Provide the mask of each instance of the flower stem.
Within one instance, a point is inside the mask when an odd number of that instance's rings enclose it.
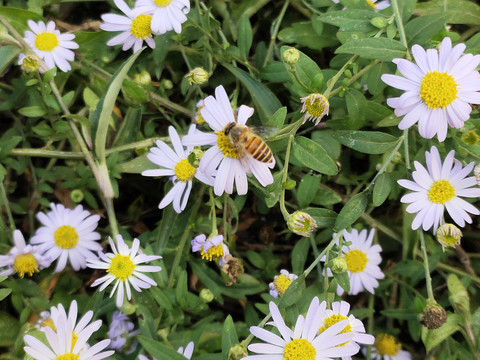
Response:
[[[408,44],[407,42],[404,28],[401,15],[399,9],[397,0],[391,0],[391,4],[395,18],[395,20],[399,34],[400,40],[407,50],[406,56],[408,60],[411,60],[411,56],[408,50]]]
[[[216,236],[218,233],[216,218],[216,213],[215,198],[213,194],[213,188],[211,187],[209,187],[209,194],[211,210],[212,224],[211,231],[211,235]]]
[[[410,170],[411,167],[410,162],[409,152],[408,141],[408,129],[406,129],[405,128],[403,137],[404,139],[404,153],[406,166],[407,170]]]
[[[343,229],[336,234],[336,235],[325,248],[316,258],[308,268],[307,268],[304,272],[303,274],[306,278],[309,274],[315,267],[320,261],[320,260],[327,252],[327,251],[331,250],[337,241],[343,234]]]
[[[344,72],[350,64],[354,62],[358,57],[358,55],[353,55],[344,65],[330,80],[328,84],[328,86],[324,93],[323,92],[324,97],[328,99],[331,95],[331,92],[334,86]]]
[[[111,229],[111,233],[113,237],[113,239],[117,239],[116,238],[119,233],[113,204],[113,199],[111,198],[106,198],[106,204],[107,214],[109,222]]]
[[[1,182],[0,183],[0,195],[1,203],[3,203],[8,219],[10,228],[13,230],[11,231],[15,230],[15,225],[13,217],[11,212],[7,195],[5,189],[3,181]]]
[[[363,68],[359,71],[355,75],[351,77],[346,85],[347,87],[354,83],[354,82],[362,76],[372,68],[379,63],[381,62],[377,60],[376,60],[371,63]],[[332,97],[338,93],[343,89],[343,86],[341,86],[331,91],[329,97]]]
[[[286,11],[289,5],[289,0],[286,0],[277,18],[273,21],[274,26],[271,35],[270,41],[265,58],[263,63],[262,68],[266,66],[270,60],[274,47],[276,38],[281,24]]]
[[[424,265],[425,277],[426,281],[428,298],[427,301],[432,300],[435,304],[436,302],[433,293],[432,284],[429,267],[427,251],[426,250],[424,235],[423,231],[420,228],[419,232],[420,240],[420,244],[423,255],[423,261]]]

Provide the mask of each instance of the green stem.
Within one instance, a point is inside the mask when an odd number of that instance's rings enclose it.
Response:
[[[403,137],[404,139],[404,153],[406,166],[407,170],[410,170],[411,167],[409,154],[408,137],[408,129],[406,129],[405,128]]]
[[[328,299],[328,295],[329,279],[327,270],[325,268],[324,279],[324,295],[325,299],[327,302],[327,308],[331,307],[330,306],[330,303]],[[326,253],[325,258],[325,267],[326,267],[329,261],[329,257],[330,251],[329,249]]]
[[[425,244],[424,234],[422,230],[420,228],[419,232],[420,240],[420,244],[423,255],[423,259],[425,275],[426,280],[428,299],[426,300],[431,300],[436,303],[433,293],[432,284],[429,267],[428,257]]]
[[[437,263],[437,268],[440,269],[445,270],[449,272],[454,273],[460,276],[463,276],[468,277],[473,281],[478,284],[480,284],[480,278],[476,276],[472,276],[472,275],[457,268],[446,264],[440,263]]]
[[[344,230],[343,229],[337,233],[330,242],[325,248],[315,259],[309,267],[304,271],[303,276],[307,277],[311,271],[315,268],[320,261],[320,260],[327,252],[328,251],[332,249],[335,244],[339,239],[342,235]]]
[[[350,58],[338,72],[329,80],[327,89],[326,89],[324,93],[324,97],[328,99],[333,88],[333,87],[347,68],[350,64],[354,62],[358,57],[358,55],[355,55]]]
[[[278,34],[280,27],[281,24],[286,11],[289,5],[289,0],[286,0],[280,12],[278,17],[274,20],[274,27],[271,36],[270,41],[265,58],[263,63],[262,68],[266,66],[268,63],[272,55],[275,43],[276,38]]]
[[[0,182],[0,193],[1,201],[4,205],[7,216],[8,217],[9,225],[12,231],[16,228],[9,204],[8,198],[6,192],[4,185],[2,180],[2,182]]]
[[[311,233],[309,240],[310,238],[310,242],[313,252],[313,254],[316,258],[319,254],[317,244],[316,244],[314,235],[312,234]],[[321,267],[320,264],[317,268],[318,276],[321,277],[323,276]]]
[[[116,218],[114,209],[113,200],[112,198],[106,198],[106,204],[107,214],[109,221],[110,226],[111,228],[111,232],[113,237],[116,241],[116,238],[119,233]]]
[[[215,236],[218,234],[216,213],[215,198],[213,194],[213,188],[211,187],[209,187],[209,195],[210,201],[212,222],[211,235]]]
[[[373,67],[379,63],[381,62],[377,60],[376,60],[371,63],[362,69],[357,73],[349,79],[348,84],[347,82],[346,87],[348,87],[352,84],[358,79],[373,68]],[[341,90],[345,87],[341,86],[331,91],[329,97],[332,97],[341,91]]]
[[[246,348],[248,345],[252,340],[254,336],[251,333],[243,342],[242,340],[242,345]],[[261,327],[263,327],[271,317],[271,315],[269,312],[259,324],[258,326]]]
[[[401,43],[407,48],[407,59],[411,60],[410,52],[409,54],[408,48],[408,44],[406,38],[405,32],[401,15],[399,9],[397,0],[391,0],[391,4],[395,18],[396,23],[400,38]]]

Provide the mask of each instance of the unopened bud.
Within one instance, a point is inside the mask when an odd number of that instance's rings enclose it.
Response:
[[[190,154],[188,158],[189,162],[193,167],[198,168],[199,166],[200,161],[204,154],[204,151],[199,148],[200,147],[195,147]]]
[[[18,63],[24,71],[28,73],[37,71],[38,70],[40,66],[40,62],[39,58],[35,55],[31,55],[25,56],[24,54],[20,54],[19,57],[19,61]]]
[[[135,73],[133,80],[138,84],[143,86],[147,86],[150,85],[152,80],[149,72],[145,70],[141,72],[136,74]]]
[[[132,315],[136,310],[136,306],[125,300],[122,305],[119,309],[121,312],[127,315]]]
[[[348,267],[347,261],[346,261],[344,257],[337,257],[332,260],[332,264],[331,268],[332,272],[339,274],[344,272],[347,271]]]
[[[298,50],[296,48],[292,47],[290,47],[282,53],[282,58],[283,62],[291,66],[297,64],[300,58],[300,54]]]
[[[171,90],[173,88],[173,84],[171,80],[167,79],[163,79],[161,82],[161,86],[165,89],[167,90]]]
[[[193,69],[185,75],[185,77],[190,84],[191,85],[195,84],[197,85],[201,85],[207,83],[209,79],[209,75],[207,71],[200,67],[198,67]]]
[[[387,19],[383,17],[374,17],[370,22],[372,25],[379,29],[382,29],[388,26],[389,24]]]
[[[462,134],[461,139],[465,144],[470,145],[475,145],[480,141],[480,137],[479,136],[474,130],[471,130]]]
[[[442,246],[443,252],[448,247],[454,247],[459,244],[462,236],[462,232],[459,228],[452,224],[444,224],[438,228],[436,235],[437,240]]]
[[[282,184],[282,189],[290,190],[294,189],[296,185],[296,181],[294,180],[288,180],[283,183]]]
[[[422,313],[420,323],[424,326],[431,330],[440,328],[447,320],[447,314],[444,308],[439,305],[435,303],[431,303],[426,306]]]
[[[287,225],[290,230],[294,233],[301,236],[308,237],[311,235],[312,231],[316,229],[317,227],[316,221],[308,213],[300,211],[295,211],[294,213],[289,215],[287,221]]]
[[[205,288],[201,290],[199,295],[201,300],[206,303],[209,303],[214,300],[214,296],[215,297],[212,291],[206,288]]]
[[[248,354],[246,347],[240,344],[236,344],[231,347],[228,352],[228,360],[239,360],[249,355]]]
[[[77,203],[81,202],[84,198],[84,195],[82,191],[78,189],[74,189],[70,194],[70,197],[73,202]]]

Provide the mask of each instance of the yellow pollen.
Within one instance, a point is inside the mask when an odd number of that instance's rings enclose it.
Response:
[[[141,14],[136,17],[132,22],[131,27],[131,34],[137,38],[138,39],[145,39],[151,36],[151,15]]]
[[[37,35],[35,39],[35,46],[38,50],[45,51],[51,51],[56,47],[58,46],[59,42],[57,37],[54,33],[44,32],[42,33]]]
[[[203,259],[205,259],[209,261],[214,261],[223,257],[224,252],[223,249],[222,243],[218,245],[210,247],[206,253],[204,251],[202,247],[201,254]]]
[[[334,314],[324,320],[324,326],[318,329],[321,334],[323,332],[331,326],[343,320],[347,319],[347,317],[343,316],[340,314]],[[340,334],[350,332],[352,332],[351,326],[349,323],[340,333]],[[348,340],[347,342],[337,345],[338,346],[342,346],[348,343]]]
[[[215,132],[217,135],[217,141],[219,149],[221,150],[224,155],[224,157],[229,157],[237,159],[239,158],[239,155],[234,144],[231,143],[229,139],[224,133],[223,131],[218,131],[220,132]]]
[[[278,294],[282,296],[285,292],[292,282],[288,277],[283,274],[281,274],[273,281],[276,291],[277,289]]]
[[[328,101],[323,95],[319,94],[312,94],[308,96],[308,97],[305,101],[304,106],[305,104],[306,111],[310,116],[317,117],[322,117],[325,113],[327,107],[328,110],[329,105]]]
[[[397,354],[401,347],[401,343],[396,343],[394,337],[390,335],[386,334],[379,334],[376,338],[375,342],[375,346],[377,350],[377,353],[381,355],[388,355],[393,356]]]
[[[178,179],[184,182],[186,182],[190,180],[194,177],[196,170],[196,168],[191,165],[188,160],[189,159],[182,159],[182,160],[178,162],[174,169],[176,175]]]
[[[283,360],[314,360],[316,356],[316,350],[313,346],[308,340],[302,339],[295,339],[286,344],[284,349],[284,353]]]
[[[56,328],[52,319],[50,317],[46,319],[39,325],[42,327],[49,327],[54,331],[56,331]]]
[[[77,360],[79,359],[79,355],[76,355],[72,353],[68,353],[66,354],[60,355],[55,358],[54,360]]]
[[[363,252],[359,250],[352,250],[345,254],[345,259],[347,263],[347,269],[353,273],[355,273],[362,272],[365,268],[368,260],[366,254]]]
[[[75,247],[78,242],[79,237],[75,229],[68,225],[63,225],[56,230],[54,234],[55,244],[59,247],[65,249],[70,249]]]
[[[457,84],[452,76],[445,73],[435,72],[428,72],[423,78],[420,89],[420,97],[425,104],[431,109],[442,108],[442,109],[451,104],[457,97]]]
[[[13,266],[14,269],[18,274],[22,279],[26,273],[30,278],[34,273],[35,272],[39,272],[37,260],[36,261],[35,257],[30,253],[26,254],[21,254],[16,257]]]
[[[110,267],[106,271],[110,273],[116,277],[119,281],[124,281],[131,276],[136,266],[130,258],[129,256],[125,256],[117,254],[112,260]]]
[[[428,197],[431,202],[436,203],[443,204],[452,199],[455,195],[455,190],[448,180],[440,180],[433,183],[433,184],[428,192]]]
[[[173,0],[153,0],[156,5],[160,7],[165,7],[169,5],[172,1]]]
[[[71,349],[73,352],[73,349],[78,339],[78,337],[75,333],[74,331],[72,334],[72,342]]]

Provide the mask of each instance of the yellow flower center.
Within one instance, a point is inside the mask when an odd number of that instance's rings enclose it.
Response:
[[[169,5],[172,1],[173,0],[153,0],[156,5],[160,7],[165,7]]]
[[[55,244],[59,247],[65,249],[70,249],[75,247],[78,242],[79,237],[75,229],[68,225],[63,225],[56,230],[54,234]]]
[[[362,272],[365,268],[368,260],[366,254],[363,252],[359,250],[352,250],[345,254],[345,259],[347,262],[347,269],[353,273],[355,273]]]
[[[72,334],[72,344],[71,349],[73,352],[73,349],[78,339],[78,337],[75,333],[74,331]]]
[[[214,261],[222,257],[224,253],[222,243],[218,245],[210,247],[206,253],[204,252],[203,247],[201,251],[202,258],[207,260],[210,261]]]
[[[43,33],[37,35],[35,39],[35,46],[38,50],[45,51],[52,51],[59,43],[57,36],[55,34],[47,32],[43,32]]]
[[[455,190],[448,180],[440,180],[433,183],[433,184],[428,192],[428,196],[430,201],[434,203],[444,204],[446,202],[452,199],[455,195]]]
[[[305,101],[304,106],[305,104],[306,111],[310,116],[317,117],[322,117],[328,109],[329,107],[329,103],[327,99],[321,94],[315,94],[317,93],[313,94],[310,94]]]
[[[452,76],[445,73],[440,73],[436,71],[432,72],[428,72],[424,77],[421,84],[420,93],[420,97],[425,104],[431,109],[442,108],[442,109],[451,104],[457,98],[457,84]]]
[[[50,318],[45,319],[40,325],[42,327],[49,327],[54,331],[56,331],[56,328],[52,319],[52,318],[48,317]]]
[[[118,254],[112,259],[111,264],[107,271],[116,277],[119,281],[124,281],[131,276],[136,266],[130,258],[129,256],[125,256]]]
[[[152,19],[150,15],[142,14],[136,17],[132,22],[131,27],[131,34],[137,38],[138,39],[143,39],[147,38],[151,36],[151,19]]]
[[[388,355],[393,356],[397,354],[401,347],[401,343],[396,343],[394,337],[390,335],[386,334],[379,334],[376,338],[375,342],[375,346],[377,350],[377,353],[381,355]]]
[[[68,353],[66,354],[60,355],[55,358],[54,360],[77,360],[79,359],[79,355],[76,355],[72,353]]]
[[[22,279],[26,273],[30,278],[34,273],[39,271],[38,269],[38,265],[37,261],[34,256],[30,253],[26,254],[21,254],[16,257],[13,266],[14,269],[18,274]]]
[[[201,114],[201,109],[204,108],[204,104],[197,109],[196,115],[194,121],[199,125],[201,125],[206,122]]]
[[[239,155],[234,144],[231,143],[229,139],[224,133],[223,131],[218,131],[220,132],[215,132],[217,135],[217,141],[219,149],[221,150],[224,155],[224,157],[229,157],[237,159],[239,158]]]
[[[189,163],[188,159],[181,159],[177,164],[174,169],[176,175],[178,179],[184,182],[191,180],[194,177],[196,169]]]
[[[281,274],[273,281],[275,288],[279,294],[280,295],[282,296],[285,292],[292,282],[288,277],[283,274]]]
[[[334,314],[324,320],[324,326],[318,329],[321,334],[323,332],[331,326],[343,320],[347,319],[347,317],[343,316],[340,314]],[[339,334],[343,333],[352,332],[352,329],[350,324],[348,324]],[[348,340],[347,342],[337,345],[338,346],[342,346],[348,343]]]
[[[287,343],[284,349],[284,353],[283,360],[314,360],[316,355],[316,350],[310,342],[304,339],[295,339],[288,343]]]

